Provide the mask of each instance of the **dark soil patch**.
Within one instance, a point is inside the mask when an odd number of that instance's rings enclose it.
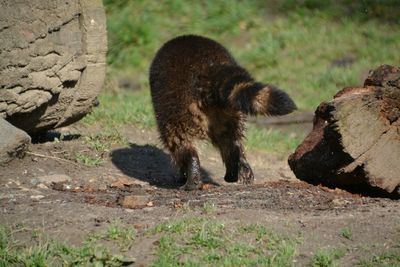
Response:
[[[187,192],[178,189],[175,170],[170,164],[169,157],[158,145],[155,132],[126,128],[124,134],[132,145],[112,145],[107,153],[96,152],[81,138],[73,138],[69,141],[39,142],[31,146],[31,153],[24,158],[15,160],[0,169],[0,224],[11,225],[22,224],[34,229],[41,229],[61,240],[74,244],[80,244],[86,234],[105,228],[117,219],[138,229],[139,237],[130,251],[137,260],[137,266],[147,265],[154,259],[157,237],[141,233],[157,224],[180,216],[184,210],[189,209],[195,214],[208,213],[204,207],[212,206],[211,218],[224,221],[227,225],[238,224],[260,223],[277,232],[296,237],[299,241],[295,265],[306,265],[318,249],[345,248],[346,254],[340,261],[341,266],[352,266],[361,258],[389,249],[399,252],[400,232],[400,205],[398,200],[360,196],[342,190],[310,185],[295,179],[285,161],[263,152],[249,151],[249,161],[256,174],[256,184],[251,186],[236,184],[226,184],[223,180],[224,168],[216,151],[207,144],[200,144],[200,155],[205,172],[215,183],[204,186],[202,190]],[[102,159],[102,164],[90,167],[76,161],[76,152],[86,152],[90,155],[98,153]],[[145,196],[149,201],[137,209],[123,207],[120,200],[127,196]],[[67,181],[52,183],[40,182],[41,176],[63,174],[72,178]],[[352,236],[351,241],[339,235],[343,228],[350,229]],[[78,129],[83,137],[89,133]]]

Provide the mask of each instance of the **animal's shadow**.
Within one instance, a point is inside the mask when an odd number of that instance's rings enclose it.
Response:
[[[151,145],[142,145],[130,144],[130,148],[124,148],[113,150],[111,153],[111,159],[114,165],[122,171],[126,175],[149,183],[149,184],[164,188],[177,188],[184,185],[178,182],[179,178],[178,173],[172,164],[170,156],[160,149]],[[207,170],[201,169],[203,182],[216,184],[211,178]]]

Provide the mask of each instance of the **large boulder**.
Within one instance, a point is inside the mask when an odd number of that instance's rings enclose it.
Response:
[[[21,0],[14,1],[0,0],[0,116],[19,128],[29,133],[39,132],[73,123],[81,118],[90,111],[103,84],[105,75],[105,57],[107,48],[106,31],[106,22],[104,10],[101,0]]]
[[[288,160],[290,167],[298,178],[314,184],[321,184],[333,187],[340,187],[361,193],[372,193],[386,192],[392,194],[399,194],[400,180],[400,68],[391,66],[383,65],[371,73],[365,82],[363,87],[356,87],[346,88],[337,93],[332,101],[321,103],[315,112],[314,127],[312,131],[298,147]]]

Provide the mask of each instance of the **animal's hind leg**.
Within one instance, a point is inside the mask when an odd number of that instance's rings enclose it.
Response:
[[[180,175],[180,181],[186,184],[182,185],[182,189],[187,190],[191,190],[198,189],[201,185],[201,178],[200,163],[197,152],[193,146],[184,146],[172,152],[174,158],[177,165],[179,169]]]
[[[210,132],[210,137],[214,145],[218,147],[220,151],[223,161],[226,167],[226,173],[224,179],[227,182],[236,182],[239,180],[245,184],[252,184],[254,180],[254,176],[251,168],[247,161],[241,142],[241,135],[239,126],[231,125],[227,124],[224,131],[219,131],[215,130]]]

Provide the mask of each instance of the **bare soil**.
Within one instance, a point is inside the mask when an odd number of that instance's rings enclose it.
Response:
[[[296,237],[298,242],[294,266],[307,265],[318,249],[344,248],[347,252],[339,261],[341,266],[353,266],[358,260],[387,251],[400,252],[400,201],[395,199],[370,197],[350,193],[342,190],[310,185],[296,179],[288,167],[286,159],[260,151],[247,151],[249,161],[255,173],[255,185],[226,184],[223,180],[224,168],[216,150],[207,143],[199,143],[200,156],[207,184],[201,190],[188,192],[179,190],[176,173],[171,165],[168,154],[161,148],[155,131],[127,127],[121,131],[131,145],[115,145],[103,155],[103,161],[100,165],[91,167],[76,162],[76,153],[91,151],[82,136],[102,131],[95,127],[74,126],[60,131],[71,133],[62,141],[51,141],[43,137],[30,147],[30,151],[24,158],[14,160],[7,165],[0,167],[0,224],[11,225],[21,224],[34,229],[41,229],[53,237],[74,245],[79,245],[86,234],[101,230],[117,220],[134,227],[138,230],[139,237],[130,252],[137,260],[135,266],[147,266],[154,258],[157,237],[140,234],[150,227],[166,220],[180,216],[182,207],[192,207],[194,212],[201,213],[204,203],[214,206],[213,218],[224,221],[227,225],[234,224],[260,223],[279,233]],[[147,202],[135,209],[124,207],[120,202],[127,196],[142,196]],[[42,180],[46,175],[66,175],[70,177],[69,181],[50,183]],[[340,233],[346,227],[351,233],[351,238],[345,238]]]

